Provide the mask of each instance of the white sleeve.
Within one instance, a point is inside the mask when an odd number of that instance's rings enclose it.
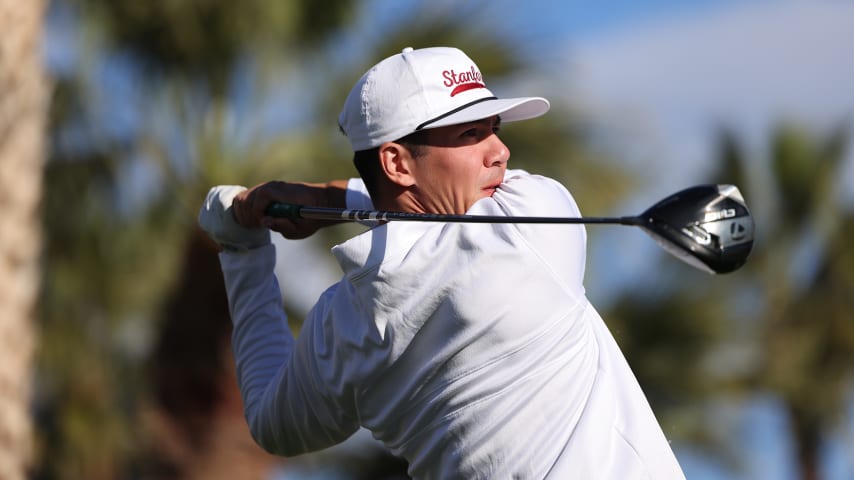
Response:
[[[528,176],[531,174],[526,171],[521,169],[506,169],[505,171],[504,180],[505,182],[512,178],[524,176]]]
[[[346,208],[353,210],[372,210],[374,207],[371,199],[363,181],[359,178],[351,178],[348,182],[346,194]]]
[[[275,263],[275,247],[270,245],[245,252],[221,252],[220,257],[233,325],[232,343],[237,369],[238,382],[244,402],[244,412],[253,437],[260,446],[272,453],[289,456],[327,447],[347,439],[359,426],[336,409],[334,400],[318,399],[319,395],[328,393],[328,389],[313,388],[317,375],[311,367],[305,368],[305,362],[295,358],[310,359],[313,355],[311,343],[299,347],[290,330],[282,304],[278,283],[273,271]],[[303,350],[302,354],[295,354],[296,350]]]
[[[579,217],[581,213],[575,200],[567,189],[557,181],[538,175],[532,175],[520,170],[508,171],[505,180],[491,200],[483,202],[479,207],[484,208],[492,207],[500,210],[496,213],[510,216]],[[553,266],[555,271],[570,273],[565,279],[570,289],[579,297],[584,293],[583,280],[586,261],[586,230],[583,225],[541,224],[517,224],[513,227],[520,232],[528,244]]]

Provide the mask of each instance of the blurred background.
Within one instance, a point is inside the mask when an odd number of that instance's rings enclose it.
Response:
[[[571,190],[587,216],[636,214],[666,195],[696,183],[738,184],[757,221],[755,249],[744,269],[728,275],[709,277],[662,253],[652,240],[636,229],[590,226],[586,288],[630,360],[689,479],[851,479],[854,475],[854,134],[854,1],[554,1],[344,0],[151,0],[139,3],[104,0],[0,0],[0,255],[0,358],[0,477],[46,479],[182,478],[331,479],[404,478],[405,464],[389,455],[363,431],[339,447],[289,460],[268,456],[252,443],[243,419],[229,345],[230,325],[215,248],[196,230],[196,214],[207,189],[214,184],[254,184],[271,179],[317,181],[355,176],[349,146],[337,128],[337,114],[349,88],[369,66],[406,46],[457,45],[473,58],[498,96],[541,95],[553,100],[551,113],[539,119],[504,126],[501,136],[513,151],[511,166],[555,177]],[[304,242],[277,242],[283,294],[294,332],[317,296],[340,273],[327,249],[360,230],[340,225]]]

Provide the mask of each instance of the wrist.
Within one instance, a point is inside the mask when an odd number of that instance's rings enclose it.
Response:
[[[269,230],[265,228],[248,228],[239,224],[234,217],[232,204],[234,197],[246,190],[245,186],[221,185],[210,189],[200,210],[198,220],[201,227],[210,237],[226,251],[246,251],[267,245],[271,243]]]

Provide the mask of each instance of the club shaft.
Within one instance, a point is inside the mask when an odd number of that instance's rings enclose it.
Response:
[[[275,217],[313,219],[335,221],[411,221],[457,223],[506,223],[529,224],[605,224],[638,225],[642,222],[635,216],[619,217],[530,217],[508,216],[435,214],[342,209],[304,206],[280,203],[274,203],[267,210],[268,214]]]

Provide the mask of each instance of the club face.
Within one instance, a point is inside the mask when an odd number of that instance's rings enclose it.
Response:
[[[754,222],[737,187],[730,185],[701,185],[678,192],[658,202],[639,216],[641,226],[669,252],[689,264],[711,273],[729,273],[739,268],[745,263],[753,244]]]

